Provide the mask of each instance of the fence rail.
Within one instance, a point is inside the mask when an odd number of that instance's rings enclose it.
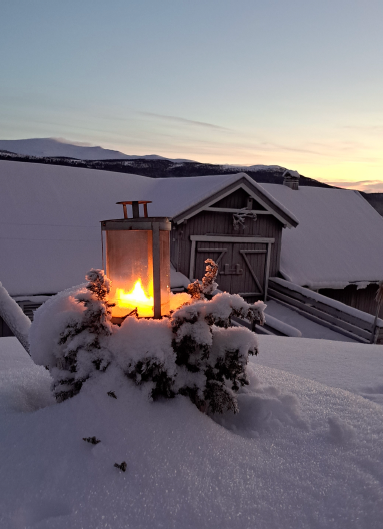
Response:
[[[383,320],[379,319],[375,320],[374,316],[350,307],[340,302],[333,300],[322,295],[279,278],[270,278],[269,283],[268,297],[299,313],[308,319],[322,325],[362,343],[383,343]]]

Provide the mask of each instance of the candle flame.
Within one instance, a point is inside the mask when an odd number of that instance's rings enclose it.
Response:
[[[135,282],[133,289],[129,292],[125,292],[124,288],[117,288],[115,296],[113,300],[116,304],[114,315],[117,317],[121,317],[125,316],[130,312],[137,308],[138,316],[146,318],[152,318],[154,314],[153,282],[149,281],[147,292],[145,292],[140,279]],[[170,293],[170,297],[167,299],[166,304],[162,305],[162,315],[167,314],[171,311],[177,310],[182,304],[190,302],[191,298],[189,294],[185,293],[180,293],[174,294]]]
[[[142,286],[140,278],[135,284],[133,289],[127,293],[121,288],[117,288],[116,292],[116,296],[117,306],[132,309],[137,308],[140,316],[153,316],[153,307],[154,303],[153,296],[147,295]]]

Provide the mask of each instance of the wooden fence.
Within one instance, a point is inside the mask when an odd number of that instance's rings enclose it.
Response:
[[[305,288],[301,287],[283,279],[272,277],[269,281],[268,297],[299,313],[308,319],[362,343],[383,343],[383,320],[378,318],[375,322],[374,316],[358,310]]]

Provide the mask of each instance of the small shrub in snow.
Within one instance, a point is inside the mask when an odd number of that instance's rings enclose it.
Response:
[[[173,388],[176,372],[175,356],[171,345],[172,337],[171,328],[168,317],[161,320],[147,319],[138,319],[134,317],[127,317],[120,327],[114,326],[113,334],[108,341],[108,345],[112,352],[115,362],[128,378],[132,380],[138,385],[143,386],[152,400],[162,396],[169,398],[175,395]]]
[[[245,328],[231,328],[231,318],[235,316],[247,318],[251,321],[263,322],[263,311],[264,305],[261,301],[249,306],[240,296],[223,293],[217,295],[210,301],[205,300],[197,301],[181,308],[173,314],[171,322],[173,333],[172,345],[176,355],[176,363],[179,367],[176,383],[178,393],[188,396],[201,410],[216,413],[221,413],[226,410],[239,411],[235,394],[241,387],[247,384],[246,367],[249,354],[257,354],[257,342],[255,334]]]
[[[110,353],[105,344],[105,338],[112,334],[111,313],[109,309],[111,307],[106,298],[110,288],[110,280],[105,276],[103,271],[92,269],[86,276],[88,283],[85,291],[82,291],[75,296],[75,301],[85,307],[80,318],[69,319],[60,334],[58,341],[59,351],[62,355],[56,353],[57,360],[56,365],[52,370],[54,395],[59,402],[75,395],[79,392],[83,384],[94,370],[105,370],[110,362]]]
[[[149,383],[151,387],[150,393],[149,395],[152,400],[156,400],[160,396],[171,398],[175,396],[175,393],[173,389],[174,381],[165,368],[162,362],[154,358],[145,358],[131,363],[124,373],[138,385]]]
[[[135,383],[145,389],[150,399],[171,398],[178,394],[187,396],[202,412],[221,413],[226,410],[238,411],[236,392],[247,383],[246,367],[249,354],[257,354],[257,336],[245,327],[231,327],[233,317],[245,318],[252,322],[263,323],[264,302],[249,304],[238,295],[222,293],[208,299],[217,286],[215,282],[218,269],[214,261],[207,260],[207,272],[201,283],[196,282],[189,291],[194,289],[197,294],[193,301],[184,305],[168,317],[160,320],[148,319],[139,319],[133,315],[126,318],[120,327],[111,324],[110,304],[107,299],[110,288],[110,281],[101,270],[91,270],[86,277],[88,281],[86,285],[62,294],[37,311],[30,335],[32,356],[36,362],[48,366],[53,378],[53,389],[56,399],[60,402],[77,394],[86,380],[97,373],[101,374],[111,364]],[[44,323],[44,318],[52,326],[54,321],[54,332]],[[116,399],[114,391],[109,391],[108,395]],[[59,311],[54,315],[55,305]]]

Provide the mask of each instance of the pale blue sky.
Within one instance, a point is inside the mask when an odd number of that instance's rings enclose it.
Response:
[[[192,1],[174,0],[107,1],[89,0],[2,0],[0,24],[0,140],[34,137],[59,137],[120,150],[129,154],[159,154],[215,163],[278,164],[299,170],[303,174],[324,180],[371,180],[370,190],[382,188],[383,174],[383,0],[262,0],[196,0]]]

